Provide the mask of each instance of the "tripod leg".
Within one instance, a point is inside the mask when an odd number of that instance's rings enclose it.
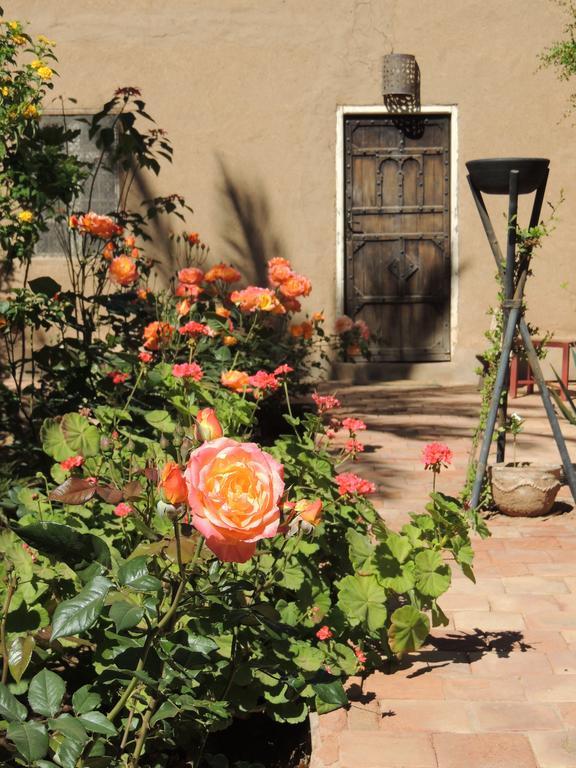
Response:
[[[509,358],[513,343],[521,307],[517,306],[510,311],[507,324],[495,383],[480,452],[470,504],[473,509],[478,506],[483,481],[486,470],[489,453],[499,408],[501,396],[504,389],[509,363]]]
[[[574,500],[576,503],[576,475],[570,459],[564,438],[562,434],[542,372],[539,360],[536,354],[525,319],[522,318],[520,322],[520,331],[528,358],[529,364],[532,370],[540,391],[541,396],[563,464],[566,480],[570,488]]]

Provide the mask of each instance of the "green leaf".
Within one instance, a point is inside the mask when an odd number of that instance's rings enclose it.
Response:
[[[303,640],[291,646],[291,650],[295,655],[294,662],[298,668],[308,672],[314,672],[319,670],[325,663],[325,654],[321,649],[310,645]]]
[[[348,705],[348,698],[342,684],[338,679],[330,683],[319,683],[312,685],[316,694],[316,699],[317,711],[321,714],[323,714]]]
[[[168,411],[164,410],[152,410],[145,413],[144,417],[148,424],[158,431],[169,434],[174,432],[176,425]]]
[[[204,636],[194,635],[188,635],[187,639],[188,647],[193,651],[201,654],[207,657],[212,652],[218,649],[219,645],[212,638]]]
[[[144,608],[135,604],[122,601],[113,604],[110,609],[109,614],[110,618],[114,621],[117,632],[132,628],[140,623],[144,615]]]
[[[350,559],[356,571],[360,571],[364,574],[369,574],[373,573],[373,556],[375,549],[367,536],[356,531],[352,528],[349,528],[346,533],[346,538],[349,545],[349,553]]]
[[[80,715],[99,707],[101,702],[101,698],[99,694],[91,691],[91,685],[85,685],[78,689],[72,696],[72,705],[77,715]]]
[[[85,417],[77,413],[68,413],[63,416],[61,423],[61,430],[64,436],[66,443],[74,454],[80,454],[86,458],[99,455],[100,449],[100,433],[96,426],[92,425]]]
[[[400,655],[416,650],[420,647],[427,637],[430,630],[430,624],[427,616],[419,611],[413,606],[406,605],[394,611],[391,617],[391,625],[388,631],[388,636],[390,647],[395,654]]]
[[[156,591],[160,589],[162,585],[160,580],[148,573],[147,562],[148,558],[145,556],[139,556],[131,559],[123,563],[118,570],[118,580],[121,585],[129,587],[137,591],[145,592]]]
[[[28,691],[28,702],[33,711],[39,714],[49,717],[54,717],[61,707],[66,688],[64,680],[57,674],[47,669],[43,669],[31,680]]]
[[[111,721],[102,713],[98,711],[90,711],[92,712],[87,712],[78,718],[87,731],[109,736],[114,736],[117,732],[115,727]]]
[[[88,739],[88,734],[78,718],[65,714],[56,719],[52,719],[48,720],[48,726],[51,732],[60,732],[69,738],[81,743],[85,743]]]
[[[19,683],[30,662],[35,645],[35,641],[32,636],[16,637],[11,644],[8,651],[8,663],[10,672],[14,680]]]
[[[399,563],[403,563],[405,561],[412,550],[412,546],[408,538],[397,533],[391,533],[387,538],[386,543],[392,554]]]
[[[374,576],[356,576],[348,575],[338,582],[337,586],[339,594],[338,605],[345,614],[353,627],[363,623],[369,631],[373,633],[385,625],[387,613],[385,604],[386,598],[386,592]]]
[[[41,552],[64,562],[76,570],[81,570],[96,562],[108,567],[111,563],[110,552],[106,543],[102,538],[90,533],[81,533],[75,529],[63,524],[51,522],[39,522],[26,526],[13,526],[13,530],[28,544]]]
[[[417,554],[414,560],[416,568],[415,574],[416,580],[416,587],[424,595],[436,598],[443,594],[450,587],[451,577],[450,567],[444,563],[441,554],[434,550],[423,550]]]
[[[164,701],[160,706],[151,719],[150,725],[153,726],[158,722],[164,719],[171,718],[177,715],[180,711],[178,707],[169,701]]]
[[[10,721],[25,720],[27,716],[27,710],[25,706],[19,702],[4,684],[0,683],[0,716],[4,719]]]
[[[107,594],[112,585],[107,579],[101,576],[96,576],[75,597],[59,604],[54,613],[52,620],[52,640],[59,638],[80,634],[93,626],[100,614]]]
[[[49,742],[48,735],[44,726],[38,723],[12,723],[8,726],[6,734],[9,740],[13,742],[20,754],[30,763],[34,761],[39,760],[47,754]]]
[[[56,461],[62,461],[76,454],[68,445],[60,426],[60,422],[53,419],[46,419],[43,423],[40,432],[40,437],[44,452]]]

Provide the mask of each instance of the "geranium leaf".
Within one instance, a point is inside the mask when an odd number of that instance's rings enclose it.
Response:
[[[100,433],[96,426],[90,424],[86,418],[78,413],[68,413],[63,416],[61,423],[61,429],[66,443],[75,454],[80,454],[85,457],[90,457],[98,455],[100,451]]]
[[[317,709],[319,713],[323,714],[348,705],[348,698],[342,684],[338,679],[330,683],[318,683],[313,685],[316,696]]]
[[[75,477],[68,477],[65,481],[50,492],[49,499],[53,501],[57,501],[66,504],[81,505],[90,500],[96,494],[96,487],[95,483],[86,479]]]
[[[101,576],[95,576],[80,593],[73,598],[59,604],[54,613],[52,620],[52,640],[59,638],[80,634],[87,630],[95,623],[103,608],[105,598],[112,585],[110,581]]]
[[[30,722],[32,723],[12,723],[8,726],[6,734],[8,739],[13,742],[19,752],[29,764],[42,758],[47,754],[49,742],[48,735],[44,726],[38,723]]]
[[[417,589],[424,595],[436,598],[443,594],[450,587],[451,577],[451,572],[449,566],[444,563],[441,554],[434,550],[423,550],[417,554],[414,560],[416,568],[415,575]]]
[[[144,417],[150,426],[159,431],[165,433],[173,433],[176,425],[168,411],[164,410],[152,410],[145,413]]]
[[[353,627],[362,623],[373,633],[384,626],[387,614],[385,603],[386,599],[385,589],[379,584],[375,576],[356,576],[348,575],[338,582],[338,605],[345,614]]]
[[[388,631],[388,637],[390,646],[393,652],[398,655],[413,651],[419,648],[425,640],[429,633],[430,629],[430,623],[427,616],[414,607],[408,605],[400,608],[394,611],[391,616],[391,625]]]
[[[30,662],[35,645],[35,641],[32,636],[16,637],[11,644],[8,651],[8,663],[10,672],[15,681],[19,683]]]
[[[141,483],[137,480],[133,480],[125,485],[122,490],[123,496],[126,500],[138,499],[143,495],[143,491]]]
[[[60,422],[53,419],[46,419],[43,423],[40,432],[40,437],[44,452],[56,461],[62,461],[76,454],[74,452],[67,443],[63,433],[61,429]]]
[[[53,717],[60,709],[66,688],[64,680],[58,674],[46,669],[42,669],[30,682],[28,693],[28,701],[32,710],[36,713],[49,717]]]

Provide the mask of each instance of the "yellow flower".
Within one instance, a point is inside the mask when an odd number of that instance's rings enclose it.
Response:
[[[45,80],[49,80],[52,76],[53,74],[53,70],[49,67],[45,66],[41,66],[43,67],[38,68],[37,72],[40,77]]]
[[[12,21],[8,22],[8,27],[13,30],[18,30],[19,26],[19,23],[16,21]]]
[[[37,38],[38,42],[45,45],[53,46],[56,44],[55,41],[50,40],[45,36],[40,34]]]
[[[32,211],[22,210],[18,215],[19,220],[23,222],[24,223],[30,223],[34,220],[34,215]]]
[[[41,61],[37,59],[30,63],[30,65],[32,68],[37,70],[44,66],[42,61]]]
[[[21,35],[14,35],[12,39],[16,45],[24,45],[27,41],[25,37]]]
[[[22,113],[25,118],[34,118],[38,116],[38,111],[35,105],[30,104],[24,108],[23,113]]]
[[[6,97],[10,94],[10,90],[7,86],[3,86],[1,89],[1,92],[2,96]]]

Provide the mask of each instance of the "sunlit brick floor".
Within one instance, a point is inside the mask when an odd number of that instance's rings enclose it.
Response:
[[[352,707],[320,717],[314,727],[313,768],[569,768],[576,765],[576,516],[569,491],[563,487],[554,511],[545,518],[510,518],[495,515],[489,522],[493,537],[484,541],[475,539],[477,585],[455,572],[451,590],[439,601],[450,619],[449,627],[434,630],[424,649],[409,656],[393,674],[376,673],[361,686],[354,680],[351,689]],[[423,471],[420,456],[423,445],[434,440],[446,442],[455,453],[454,466],[440,476],[439,490],[456,495],[463,486],[471,435],[478,416],[479,394],[473,387],[430,387],[393,384],[337,389],[343,404],[342,415],[359,415],[369,427],[362,437],[368,448],[355,469],[378,484],[377,507],[392,528],[401,526],[408,512],[422,509],[430,488],[430,474]],[[538,394],[513,399],[510,407],[527,420],[518,442],[518,460],[557,460],[558,454]],[[576,427],[561,423],[571,456],[576,460]]]

